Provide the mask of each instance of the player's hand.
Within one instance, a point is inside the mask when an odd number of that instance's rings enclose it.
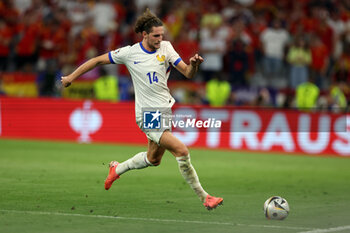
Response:
[[[71,84],[71,82],[69,78],[67,77],[69,76],[62,76],[61,78],[61,82],[63,87],[69,87]]]
[[[190,62],[193,67],[198,67],[204,60],[200,55],[196,54],[194,56],[190,58]]]
[[[190,63],[193,68],[194,66],[194,68],[197,73],[200,64],[205,60],[200,56],[197,54],[194,55],[194,56],[190,58]]]

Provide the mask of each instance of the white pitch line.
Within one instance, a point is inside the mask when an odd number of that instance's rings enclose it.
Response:
[[[267,228],[287,229],[296,230],[313,230],[313,228],[301,227],[283,226],[265,225],[245,224],[225,222],[210,222],[191,220],[164,219],[149,218],[131,217],[114,216],[102,215],[95,215],[77,214],[67,213],[53,212],[31,211],[6,210],[1,210],[0,208],[0,212],[15,213],[23,214],[44,215],[68,216],[75,217],[83,217],[98,218],[126,220],[133,220],[151,222],[166,222],[183,223],[198,224],[221,225],[238,226],[253,227],[262,228],[260,227]]]
[[[348,226],[341,226],[332,228],[322,229],[316,229],[308,231],[298,232],[301,233],[323,233],[336,232],[341,231],[348,230],[350,229],[350,225],[346,225]]]

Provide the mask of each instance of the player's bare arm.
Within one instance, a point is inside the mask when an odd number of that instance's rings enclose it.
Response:
[[[69,75],[65,76],[62,76],[61,80],[62,86],[67,87],[69,87],[74,80],[78,78],[85,73],[100,65],[109,64],[110,64],[110,61],[107,53],[104,54],[90,59],[77,68],[74,72]]]
[[[198,72],[199,66],[204,60],[200,55],[196,54],[194,56],[190,58],[190,63],[188,66],[185,62],[181,61],[179,63],[176,67],[178,71],[182,73],[185,77],[190,79],[194,77],[197,72]]]

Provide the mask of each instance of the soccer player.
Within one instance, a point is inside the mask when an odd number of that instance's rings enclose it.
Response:
[[[109,173],[105,181],[105,189],[108,190],[112,185],[115,180],[119,179],[121,175],[130,170],[145,168],[149,166],[158,166],[166,150],[170,151],[175,157],[178,163],[181,174],[197,195],[207,209],[210,210],[215,208],[223,203],[223,199],[218,197],[210,196],[202,187],[199,181],[197,174],[190,161],[190,155],[186,146],[178,139],[173,135],[169,129],[165,129],[158,131],[146,131],[143,127],[142,120],[143,116],[142,109],[146,107],[171,109],[175,101],[171,95],[167,86],[167,80],[169,76],[169,70],[171,65],[173,66],[188,78],[193,78],[198,70],[199,65],[203,62],[203,58],[197,54],[190,58],[189,65],[184,63],[169,41],[163,41],[164,31],[162,21],[147,9],[145,13],[137,19],[134,32],[142,34],[143,40],[131,46],[126,46],[94,58],[89,60],[77,68],[74,72],[67,76],[62,77],[61,82],[64,87],[70,86],[73,81],[83,74],[97,66],[107,64],[125,64],[131,75],[135,91],[135,102],[136,122],[146,135],[148,139],[148,147],[147,152],[141,152],[135,155],[131,158],[121,163],[114,161],[110,162],[109,167]]]

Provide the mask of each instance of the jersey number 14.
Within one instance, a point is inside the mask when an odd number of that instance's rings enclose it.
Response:
[[[148,71],[147,75],[149,79],[150,84],[154,83],[154,82],[158,83],[158,77],[156,75],[156,71],[155,73],[154,71],[152,76],[150,71],[149,73]]]

